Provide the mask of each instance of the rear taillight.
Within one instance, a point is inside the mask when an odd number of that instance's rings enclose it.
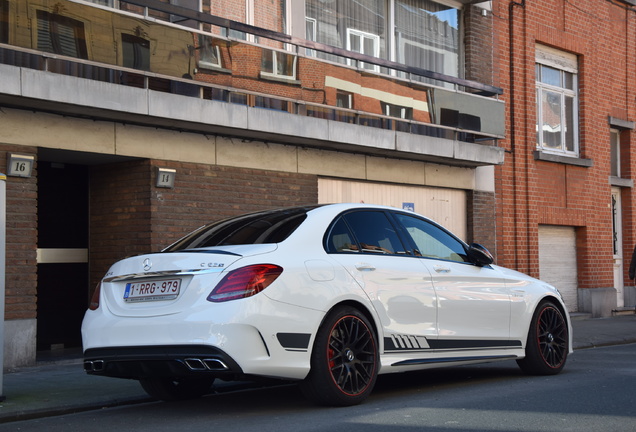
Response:
[[[101,282],[97,284],[97,285],[93,292],[89,305],[89,309],[92,310],[96,310],[99,306],[100,295],[101,287]]]
[[[221,302],[249,297],[259,293],[269,286],[283,271],[282,267],[271,264],[260,264],[258,265],[252,265],[237,269],[229,272],[212,291],[207,298],[208,301],[215,302]]]

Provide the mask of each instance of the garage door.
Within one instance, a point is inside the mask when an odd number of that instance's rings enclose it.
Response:
[[[539,255],[540,279],[553,285],[560,291],[570,312],[574,312],[578,311],[577,278],[576,234],[575,228],[571,227],[543,225],[539,227]]]
[[[333,179],[318,179],[319,203],[343,203],[348,202],[386,205],[399,208],[409,208],[417,213],[425,215],[451,231],[461,239],[466,240],[467,226],[466,207],[466,192],[461,190],[425,187],[394,185],[377,183],[348,181]]]

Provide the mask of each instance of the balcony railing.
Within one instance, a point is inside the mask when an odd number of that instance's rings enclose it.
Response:
[[[31,0],[29,8],[39,7],[49,15],[58,13],[62,25],[77,26],[75,34],[84,26],[90,26],[93,33],[89,45],[74,56],[46,52],[40,41],[34,41],[31,31],[22,35],[18,16],[7,20],[16,39],[0,42],[0,63],[106,82],[286,112],[313,117],[416,134],[474,142],[503,138],[503,103],[496,98],[503,92],[499,88],[352,52],[152,0],[131,0],[124,2],[139,7],[134,11],[125,11],[66,0],[59,1]],[[334,96],[336,90],[324,83],[334,76],[344,77],[358,85],[367,81],[365,77],[376,77],[374,92],[382,91],[389,95],[398,95],[418,107],[410,118],[401,118],[367,110],[336,107]],[[260,73],[264,54],[271,51],[292,56],[293,64],[302,71],[294,79],[278,78]],[[379,72],[315,58],[316,52],[378,66]],[[175,16],[198,24],[196,30],[172,23]],[[422,78],[452,84],[452,89],[421,83]],[[15,9],[25,4],[18,0],[8,0]],[[152,53],[144,44],[144,40],[152,42]],[[239,34],[250,35],[244,40],[233,36]],[[204,47],[211,58],[203,58]]]

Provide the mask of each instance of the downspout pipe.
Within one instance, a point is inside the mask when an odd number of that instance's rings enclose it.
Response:
[[[516,154],[515,101],[515,88],[514,65],[515,61],[514,40],[514,12],[516,7],[525,9],[526,0],[512,1],[509,4],[509,69],[510,105],[510,152],[512,156],[513,172],[512,178],[514,215],[513,228],[515,242],[518,237],[518,222],[519,218],[517,186],[517,168],[518,158]],[[519,252],[517,248],[513,248],[515,257],[514,260],[516,269],[520,269],[519,256]]]

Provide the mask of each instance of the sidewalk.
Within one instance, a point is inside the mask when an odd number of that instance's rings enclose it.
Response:
[[[136,381],[110,378],[88,375],[83,371],[81,358],[76,357],[60,361],[43,362],[34,367],[24,368],[4,374],[3,386],[5,401],[0,404],[0,423],[50,416],[115,406],[151,401]],[[574,350],[601,346],[636,342],[636,314],[609,318],[589,319],[573,318]]]

